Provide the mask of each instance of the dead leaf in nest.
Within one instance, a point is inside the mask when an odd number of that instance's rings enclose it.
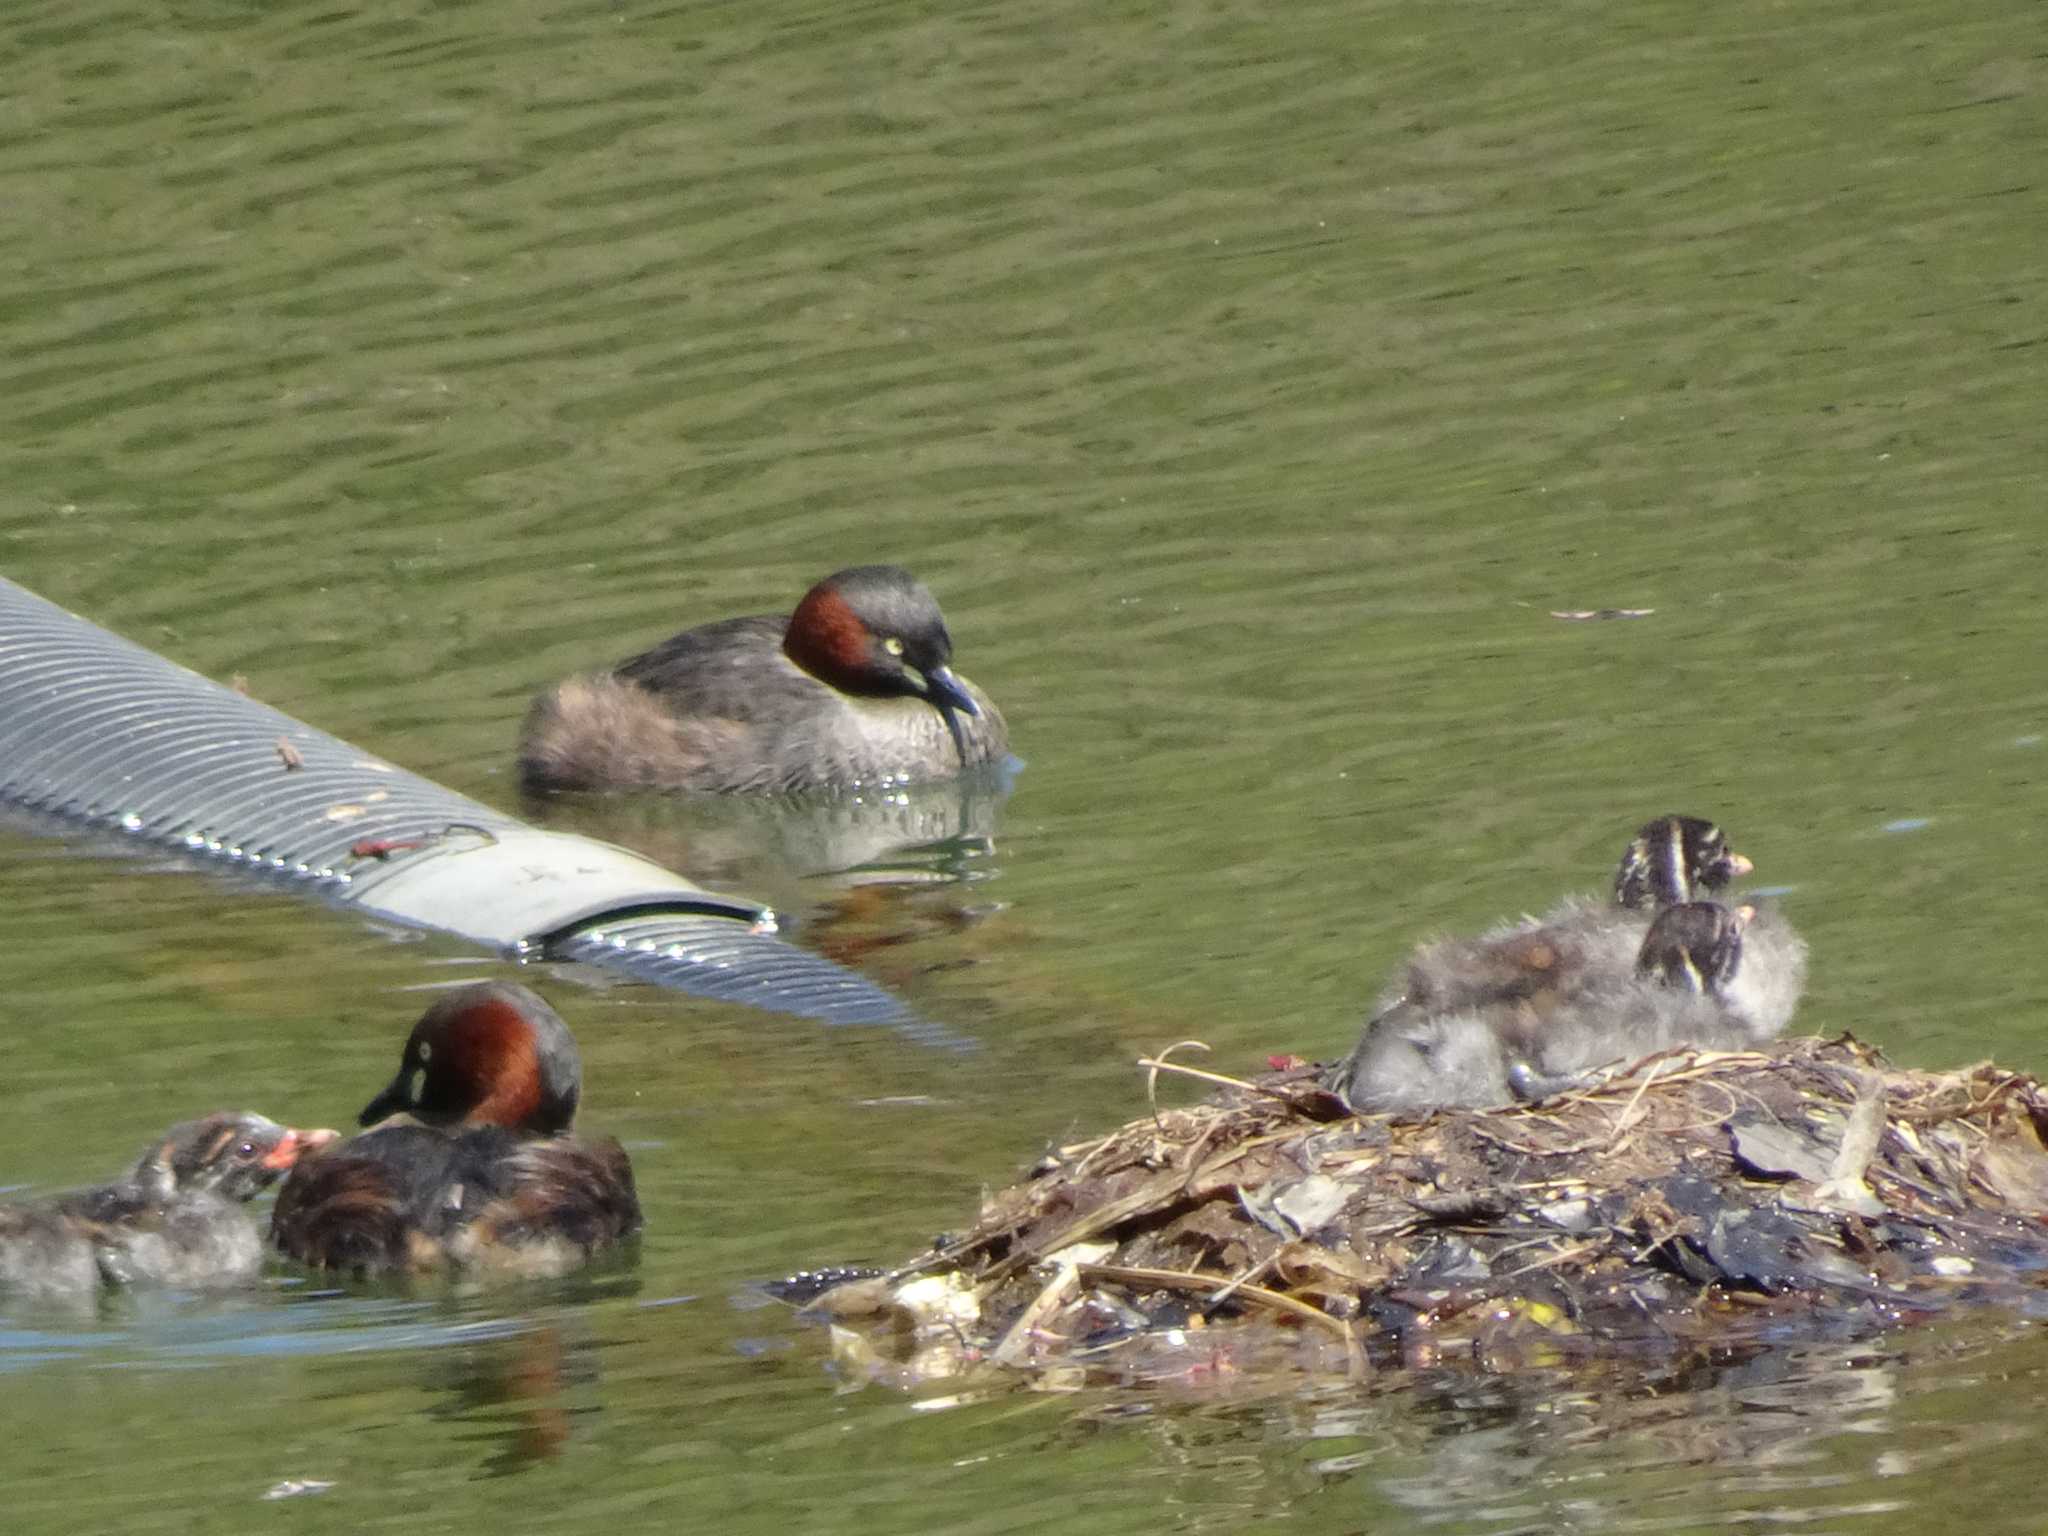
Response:
[[[1502,1218],[1519,1203],[1505,1190],[1481,1188],[1451,1191],[1442,1194],[1410,1196],[1408,1202],[1415,1210],[1441,1223],[1492,1222]]]
[[[1346,1250],[1328,1248],[1309,1242],[1292,1242],[1278,1249],[1269,1263],[1290,1288],[1316,1290],[1328,1295],[1354,1296],[1385,1282],[1385,1271],[1369,1268]]]
[[[1313,1235],[1341,1214],[1353,1193],[1353,1186],[1322,1174],[1313,1174],[1281,1189],[1273,1196],[1272,1207],[1302,1235]]]
[[[2048,1155],[2030,1129],[2000,1135],[1986,1143],[1977,1157],[1973,1171],[1998,1199],[2036,1216],[2048,1215]]]
[[[1829,1178],[1835,1153],[1817,1139],[1765,1115],[1752,1113],[1737,1116],[1727,1122],[1736,1158],[1753,1173],[1768,1177],[1794,1177],[1817,1183]]]
[[[1885,1095],[1881,1084],[1870,1078],[1859,1086],[1859,1098],[1849,1114],[1827,1176],[1814,1192],[1820,1205],[1869,1217],[1882,1216],[1886,1209],[1864,1178],[1882,1141],[1887,1120]]]
[[[1566,1232],[1577,1234],[1591,1230],[1595,1224],[1598,1213],[1593,1201],[1582,1195],[1556,1200],[1530,1208],[1530,1214],[1539,1222]]]
[[[1246,1230],[1244,1224],[1233,1209],[1223,1202],[1206,1201],[1181,1214],[1160,1231],[1159,1237],[1162,1248],[1186,1245],[1218,1254],[1224,1254],[1243,1246]]]
[[[1236,1188],[1237,1201],[1246,1215],[1268,1232],[1284,1240],[1297,1236],[1297,1229],[1276,1209],[1270,1191],[1260,1187],[1245,1185]]]

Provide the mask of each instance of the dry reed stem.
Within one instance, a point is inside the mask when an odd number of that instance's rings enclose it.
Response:
[[[1251,1081],[1175,1063],[1165,1059],[1165,1051],[1158,1058],[1140,1057],[1135,1064],[1147,1069],[1147,1098],[1153,1098],[1155,1119],[1157,1115],[1155,1091],[1158,1073],[1164,1071],[1221,1086],[1257,1094],[1292,1108],[1295,1102],[1288,1094]],[[1207,1051],[1211,1048],[1199,1041],[1187,1040],[1174,1043],[1168,1050],[1191,1046]]]
[[[1173,1270],[1117,1265],[1085,1264],[1078,1267],[1083,1280],[1099,1280],[1152,1287],[1207,1291],[1213,1286],[1215,1277]],[[1323,1327],[1341,1338],[1347,1329],[1344,1321],[1285,1294],[1254,1285],[1244,1285],[1238,1294],[1280,1313]]]
[[[1022,1311],[991,1354],[991,1360],[1000,1365],[1016,1365],[1031,1337],[1044,1321],[1052,1315],[1079,1286],[1077,1265],[1070,1263],[1057,1263],[1055,1275]]]

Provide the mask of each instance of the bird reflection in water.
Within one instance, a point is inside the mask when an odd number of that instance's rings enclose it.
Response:
[[[440,1412],[492,1433],[498,1448],[481,1470],[493,1476],[509,1474],[560,1456],[571,1439],[577,1423],[600,1411],[594,1388],[599,1374],[595,1350],[589,1339],[570,1340],[552,1321],[493,1338],[456,1353],[452,1380],[453,1400]]]

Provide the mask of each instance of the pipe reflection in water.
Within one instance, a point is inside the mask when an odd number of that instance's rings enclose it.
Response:
[[[779,796],[650,795],[529,797],[523,809],[536,821],[626,847],[710,887],[763,892],[811,947],[841,964],[859,965],[879,952],[971,928],[1002,908],[980,892],[1000,871],[996,837],[1001,813],[1021,764],[1012,759],[1001,767],[937,783],[833,795]]]

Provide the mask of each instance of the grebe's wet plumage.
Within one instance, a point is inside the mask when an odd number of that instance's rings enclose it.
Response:
[[[1772,1037],[1781,1029],[1762,1026],[1736,1000],[1744,955],[1744,931],[1754,911],[1695,901],[1666,907],[1650,925],[1633,966],[1623,974],[1600,976],[1540,1014],[1518,999],[1498,998],[1485,1005],[1432,1013],[1405,1002],[1371,1020],[1351,1055],[1328,1075],[1327,1084],[1360,1112],[1420,1113],[1442,1108],[1488,1108],[1568,1087],[1593,1068],[1683,1046],[1727,1050],[1745,1049]]]
[[[1701,818],[1669,814],[1644,824],[1629,843],[1616,870],[1611,900],[1572,896],[1541,917],[1525,917],[1500,924],[1476,938],[1440,939],[1421,945],[1388,984],[1373,1008],[1374,1017],[1405,1003],[1426,1013],[1518,1001],[1540,1010],[1560,1002],[1594,981],[1628,975],[1654,918],[1663,908],[1716,892],[1753,868],[1749,860],[1730,849],[1720,827]]]
[[[454,1267],[547,1275],[573,1268],[640,1228],[640,1212],[629,1159],[615,1140],[582,1140],[569,1133],[580,1098],[580,1058],[566,1024],[533,991],[515,984],[485,983],[451,992],[429,1008],[410,1033],[396,1078],[361,1112],[366,1132],[301,1164],[281,1192],[273,1215],[271,1239],[289,1256],[312,1265],[360,1273]]]
[[[536,698],[523,730],[519,761],[522,784],[530,790],[801,791],[929,781],[1004,759],[1008,748],[1006,725],[988,696],[951,670],[952,640],[932,593],[901,567],[881,565],[844,569],[814,585],[791,614],[728,619],[692,628],[606,672],[572,678]]]
[[[220,1112],[171,1128],[149,1148],[128,1174],[114,1182],[49,1200],[0,1207],[0,1289],[46,1295],[81,1295],[101,1284],[161,1284],[189,1287],[231,1284],[253,1277],[263,1260],[263,1244],[243,1205],[291,1169],[302,1155],[335,1139],[332,1131],[300,1132],[251,1113]]]

